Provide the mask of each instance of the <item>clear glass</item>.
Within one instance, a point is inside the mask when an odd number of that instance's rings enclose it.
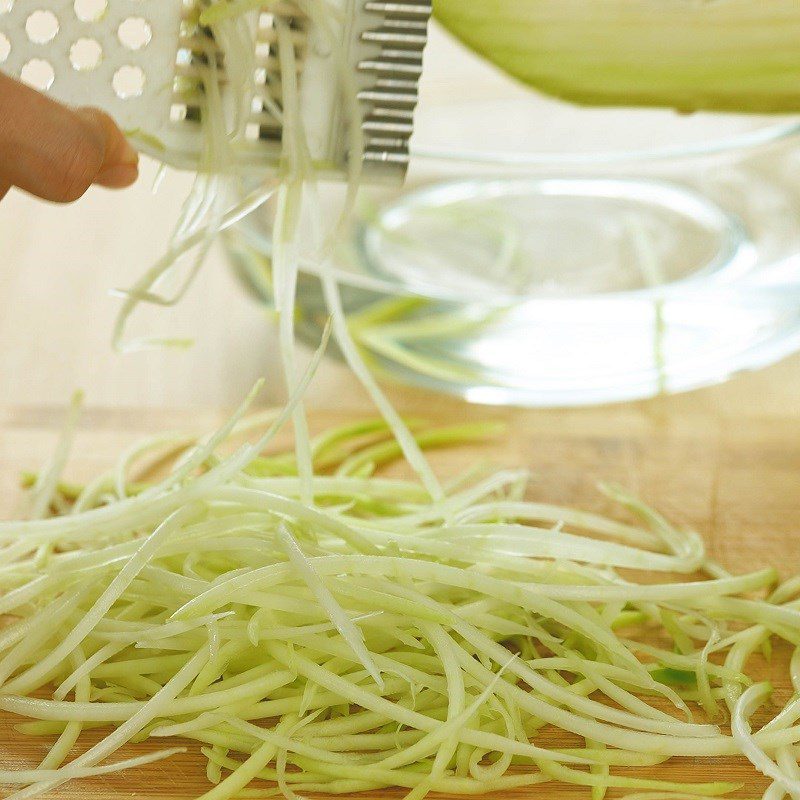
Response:
[[[363,188],[358,216],[335,261],[355,336],[377,369],[400,380],[460,395],[473,402],[542,406],[608,402],[682,391],[722,381],[739,371],[760,368],[800,348],[800,121],[796,118],[701,114],[686,116],[664,110],[584,109],[544,98],[510,81],[434,28],[428,52],[406,186]],[[264,214],[244,220],[228,242],[236,266],[265,296],[269,289],[255,277],[255,259],[270,252],[269,221]],[[315,339],[326,314],[310,258],[299,296],[301,333]],[[337,190],[329,188],[325,197],[334,207]]]

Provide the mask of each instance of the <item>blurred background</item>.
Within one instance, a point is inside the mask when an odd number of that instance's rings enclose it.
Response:
[[[794,356],[754,373],[750,370],[780,359],[797,347],[799,302],[785,291],[786,279],[799,285],[796,254],[800,251],[800,217],[793,214],[800,157],[792,121],[699,116],[688,119],[668,112],[584,111],[536,97],[473,56],[434,26],[426,56],[414,145],[420,157],[412,160],[409,190],[435,181],[552,176],[619,176],[683,182],[711,179],[742,220],[753,214],[750,239],[733,255],[753,265],[766,253],[772,273],[767,313],[761,298],[757,320],[728,314],[729,338],[738,330],[748,332],[733,360],[705,371],[699,383],[715,383],[743,370],[730,384],[676,397],[669,409],[708,408],[734,415],[795,414],[800,390],[800,358]],[[244,289],[218,243],[192,292],[176,309],[143,309],[136,318],[135,330],[195,336],[195,346],[187,351],[155,351],[116,356],[110,348],[110,333],[119,301],[108,295],[111,288],[128,286],[162,252],[192,178],[171,170],[153,195],[156,164],[144,158],[139,183],[130,191],[115,193],[95,189],[71,208],[49,206],[13,191],[0,212],[0,405],[61,404],[74,388],[84,388],[90,405],[112,407],[213,407],[234,405],[259,376],[279,376],[275,329],[269,309]],[[578,247],[545,276],[524,285],[525,297],[590,295],[642,289],[642,276],[631,283],[614,259],[603,266],[588,221],[597,217],[593,205],[576,216],[544,220]],[[327,358],[310,391],[312,405],[368,405],[354,379],[339,362]],[[616,327],[602,352],[617,364],[632,344],[650,356],[653,344],[639,340],[653,332],[649,315],[643,327]],[[711,264],[716,244],[689,230],[686,241],[673,241],[665,282],[685,277],[681,263],[689,243]],[[431,282],[440,295],[459,283],[445,270]],[[736,310],[755,296],[753,286],[734,286]],[[393,395],[403,398],[430,398],[424,390],[394,387]],[[280,402],[285,392],[277,380],[267,388],[267,402]],[[658,375],[630,396],[658,394]],[[753,338],[768,351],[748,360]],[[565,342],[563,327],[554,327],[548,341]],[[746,172],[729,168],[745,150]],[[778,173],[782,179],[781,192],[763,177]],[[376,202],[396,202],[391,192],[377,191]],[[535,367],[529,353],[522,353],[518,363]],[[485,285],[477,279],[472,290],[485,293]],[[587,342],[598,337],[592,331],[582,334]],[[715,153],[715,142],[732,142]],[[771,221],[767,229],[759,226],[764,215]],[[498,153],[511,162],[501,163],[493,158]],[[401,284],[408,275],[391,276]]]

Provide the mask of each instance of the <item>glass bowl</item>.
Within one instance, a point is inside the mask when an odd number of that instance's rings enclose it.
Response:
[[[585,109],[544,98],[505,77],[434,28],[426,60],[407,183],[402,187],[363,187],[355,220],[334,261],[354,335],[374,368],[385,376],[461,396],[473,402],[535,406],[567,406],[644,398],[722,382],[738,371],[761,368],[800,348],[800,118],[709,114],[681,115],[667,110]],[[263,212],[246,219],[225,239],[234,264],[251,287],[269,302],[269,287],[261,272],[271,252],[269,216]],[[299,287],[298,330],[310,340],[317,340],[326,314],[310,254]],[[334,209],[342,188],[326,187],[323,199]]]

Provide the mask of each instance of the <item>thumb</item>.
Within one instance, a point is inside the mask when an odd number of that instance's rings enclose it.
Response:
[[[104,143],[104,148],[102,165],[93,179],[93,183],[109,188],[124,188],[131,184],[138,175],[138,155],[109,115],[95,108],[81,108],[75,112],[90,126]]]
[[[57,202],[68,202],[78,199],[94,183],[114,188],[130,185],[138,176],[138,156],[111,118],[95,109],[72,109],[59,104],[42,94],[0,73],[0,193],[3,186],[16,186],[41,198]]]

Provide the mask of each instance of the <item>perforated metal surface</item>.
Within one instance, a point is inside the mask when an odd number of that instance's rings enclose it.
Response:
[[[156,121],[168,120],[172,94],[172,83],[182,11],[182,0],[15,0],[0,16],[0,29],[8,41],[7,54],[0,64],[0,69],[69,104],[99,106],[110,112],[123,128],[162,127]],[[0,11],[9,1],[0,0]]]

